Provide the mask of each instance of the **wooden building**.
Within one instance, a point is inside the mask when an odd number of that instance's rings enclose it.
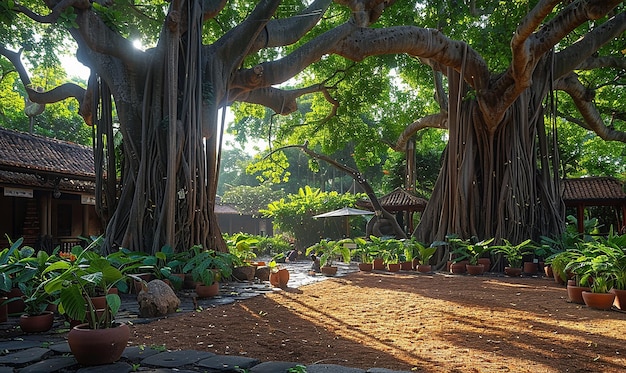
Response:
[[[0,128],[0,212],[0,249],[8,246],[7,235],[12,241],[23,236],[26,244],[38,249],[50,250],[58,245],[69,247],[77,243],[82,243],[78,236],[88,237],[101,234],[103,230],[102,223],[95,212],[95,184],[94,161],[92,148],[84,146],[31,134]]]

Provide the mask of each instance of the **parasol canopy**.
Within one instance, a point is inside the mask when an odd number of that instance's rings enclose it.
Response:
[[[375,212],[347,207],[343,208],[339,209],[313,216],[313,218],[339,217],[344,216],[372,215]]]
[[[313,218],[317,218],[340,217],[346,218],[344,222],[346,230],[346,237],[350,237],[350,232],[349,217],[352,216],[369,215],[373,215],[375,212],[370,211],[352,208],[348,207],[343,208],[324,213],[313,216]]]

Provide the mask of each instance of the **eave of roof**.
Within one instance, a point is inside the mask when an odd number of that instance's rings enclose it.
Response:
[[[89,147],[32,134],[28,134],[0,127],[0,170],[50,176],[57,176],[85,180],[95,180],[93,150]]]
[[[567,179],[562,180],[562,197],[566,205],[582,204],[581,203],[592,205],[622,205],[626,204],[626,193],[624,190],[624,186],[618,179],[611,177],[585,177],[587,178]]]

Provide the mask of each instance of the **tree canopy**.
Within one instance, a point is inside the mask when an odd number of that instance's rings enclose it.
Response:
[[[180,250],[195,244],[223,247],[213,211],[224,122],[217,109],[236,104],[240,119],[267,115],[259,104],[289,118],[273,117],[269,122],[241,121],[240,135],[277,137],[296,145],[306,141],[328,155],[351,144],[358,167],[380,163],[390,147],[401,152],[418,131],[431,127],[447,130],[443,166],[422,222],[415,233],[425,243],[452,232],[464,237],[507,237],[515,241],[563,229],[558,192],[557,142],[547,129],[556,128],[557,118],[563,118],[607,141],[626,142],[623,93],[626,14],[622,0],[461,1],[327,0],[306,1],[178,0],[168,3],[153,1],[134,3],[107,0],[25,1],[0,1],[0,53],[15,66],[32,102],[48,103],[74,96],[80,103],[80,112],[87,122],[96,126],[96,159],[103,168],[97,203],[108,223],[106,249],[122,246],[155,251],[165,242]],[[93,71],[87,88],[71,83],[41,92],[35,89],[21,59],[53,61],[55,48],[64,48],[66,38],[77,43],[77,57]],[[123,148],[117,160],[113,157],[113,108],[123,137]],[[120,181],[113,179],[116,163],[121,165]],[[543,115],[552,111],[554,119],[546,123]],[[138,41],[147,49],[135,48]]]

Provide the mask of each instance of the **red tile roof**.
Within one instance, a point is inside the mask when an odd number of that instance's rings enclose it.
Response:
[[[89,147],[36,135],[23,133],[11,130],[0,128],[0,170],[43,175],[51,175],[86,180],[95,180],[93,150]]]
[[[604,205],[608,204],[613,205],[626,204],[626,194],[623,183],[612,177],[586,177],[588,178],[568,179],[562,180],[563,200],[567,203],[571,204],[576,202],[580,203],[584,202],[588,204],[594,203],[600,205]]]

